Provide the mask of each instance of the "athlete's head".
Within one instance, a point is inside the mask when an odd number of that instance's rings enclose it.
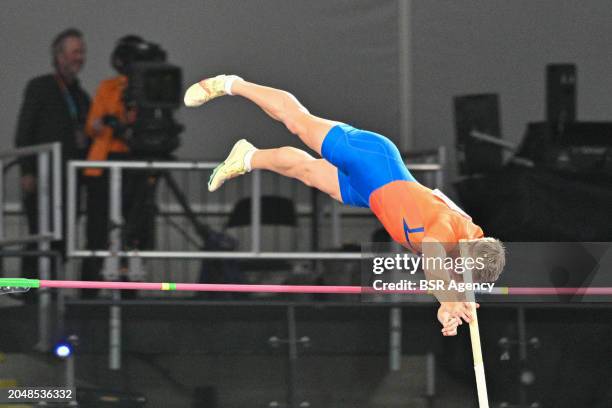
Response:
[[[494,238],[487,237],[473,240],[461,240],[460,247],[461,256],[466,257],[470,257],[475,260],[475,265],[472,269],[472,278],[474,282],[494,282],[498,279],[506,263],[505,248],[502,242]]]

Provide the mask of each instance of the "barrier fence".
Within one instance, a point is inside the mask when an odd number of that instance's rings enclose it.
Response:
[[[60,143],[51,143],[27,147],[23,147],[0,152],[0,248],[6,248],[21,244],[37,244],[37,251],[26,253],[18,251],[2,251],[5,256],[24,256],[29,255],[38,257],[38,274],[41,279],[50,279],[51,258],[55,259],[56,270],[58,270],[57,253],[51,251],[50,241],[61,240],[63,235],[62,214],[62,156]],[[37,175],[35,182],[37,206],[38,210],[37,218],[38,230],[34,233],[29,233],[17,236],[9,236],[5,223],[4,211],[6,202],[6,182],[7,174],[10,170],[19,166],[23,160],[29,159],[36,163]],[[39,340],[36,347],[40,350],[49,350],[51,339],[51,301],[49,292],[42,291],[38,299],[38,332]]]

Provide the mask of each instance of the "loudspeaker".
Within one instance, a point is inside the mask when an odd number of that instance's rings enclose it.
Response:
[[[608,175],[612,174],[612,122],[576,122],[564,124],[563,133],[557,133],[552,123],[545,122],[529,123],[525,135],[516,156],[531,160],[538,165],[544,166],[554,170],[579,174],[587,174],[595,176]]]
[[[218,393],[216,387],[212,386],[197,386],[194,390],[192,408],[214,408],[218,407]]]
[[[549,64],[546,68],[546,121],[551,124],[556,134],[562,134],[567,124],[575,121],[576,117],[576,86],[577,81],[576,66],[573,64]]]
[[[500,138],[501,136],[499,98],[498,94],[477,94],[454,97],[454,108],[457,152],[460,174],[467,175],[477,173],[489,172],[499,170],[503,164],[503,153],[500,147],[474,139],[470,136],[470,132],[477,131]]]
[[[544,164],[549,155],[548,154],[551,150],[556,147],[558,143],[554,136],[554,132],[552,126],[549,122],[533,122],[528,124],[523,139],[518,149],[517,156],[523,158],[531,160],[537,164]]]

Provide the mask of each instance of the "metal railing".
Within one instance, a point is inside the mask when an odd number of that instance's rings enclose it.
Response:
[[[0,202],[4,209],[5,197],[5,176],[6,170],[27,156],[36,156],[38,176],[36,182],[39,213],[38,218],[39,223],[38,234],[15,237],[5,237],[4,218],[4,212],[0,210],[0,247],[24,243],[58,240],[62,239],[62,194],[61,179],[62,175],[61,162],[61,143],[50,143],[13,149],[0,152]],[[5,166],[7,160],[12,161]],[[51,215],[49,208],[52,203]],[[53,220],[51,224],[51,216]]]
[[[27,147],[23,147],[0,152],[0,247],[6,247],[21,244],[38,243],[38,250],[28,254],[38,256],[38,274],[41,279],[50,279],[51,258],[55,259],[54,263],[59,269],[58,254],[51,251],[50,241],[62,239],[62,188],[61,143],[51,143]],[[7,171],[28,156],[36,156],[37,168],[36,188],[38,211],[38,233],[23,236],[11,237],[6,236],[4,213],[6,197],[5,191]],[[51,307],[51,299],[48,291],[40,292],[39,301],[38,328],[39,340],[36,348],[43,351],[49,350],[51,343],[51,328],[50,323]],[[4,255],[25,256],[28,252],[13,251]],[[5,165],[6,160],[11,161]]]
[[[170,251],[148,250],[122,250],[118,244],[120,240],[120,232],[116,229],[111,232],[111,240],[113,247],[103,250],[89,250],[77,248],[76,238],[77,218],[76,209],[77,173],[78,169],[89,168],[110,169],[110,195],[109,199],[110,213],[110,221],[115,225],[122,225],[121,204],[122,169],[161,170],[213,170],[219,163],[205,162],[154,162],[112,161],[108,162],[94,161],[72,161],[68,164],[67,243],[67,253],[69,257],[81,258],[86,257],[99,257],[103,258],[116,257],[203,259],[285,259],[316,260],[337,259],[344,260],[361,258],[361,253],[339,252],[265,252],[261,250],[261,174],[259,170],[252,171],[251,198],[251,231],[251,247],[249,251]],[[422,164],[408,164],[407,167],[414,172],[432,172],[435,176],[435,185],[439,188],[443,183],[443,165],[438,163],[424,163]],[[340,236],[341,222],[341,212],[335,204],[332,208],[332,234],[336,237]],[[333,241],[340,241],[337,237]]]

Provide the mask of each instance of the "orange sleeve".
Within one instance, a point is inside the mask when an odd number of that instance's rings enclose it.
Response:
[[[95,123],[106,115],[112,115],[117,117],[121,120],[124,116],[124,110],[121,97],[122,98],[125,82],[125,78],[120,76],[103,81],[99,86],[89,111],[85,127],[86,134],[94,140],[88,154],[88,160],[107,160],[109,152],[125,152],[128,150],[123,141],[113,137],[113,130],[108,126],[104,126],[96,132],[94,125]],[[88,176],[99,176],[103,172],[99,169],[88,168],[84,170],[84,174]]]
[[[125,114],[122,98],[127,79],[121,76],[108,79],[103,81],[98,88],[90,108],[86,123],[85,130],[90,137],[95,138],[100,136],[105,133],[106,128],[102,131],[95,132],[94,125],[96,121],[107,115],[111,115],[115,116],[120,120],[124,120]],[[110,132],[110,128],[107,130]]]
[[[102,118],[103,116],[107,114],[106,101],[108,92],[105,87],[106,82],[102,82],[98,88],[90,108],[87,118],[85,127],[85,131],[89,137],[94,138],[98,135],[93,126],[93,125],[97,120]]]

